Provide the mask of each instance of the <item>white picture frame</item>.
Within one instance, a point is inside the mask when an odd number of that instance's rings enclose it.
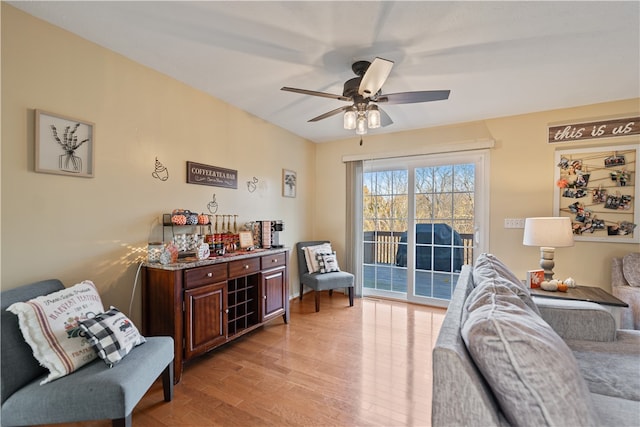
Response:
[[[35,110],[35,171],[41,173],[64,175],[68,176],[90,178],[94,178],[95,127],[94,123],[40,110]]]
[[[640,144],[629,144],[569,149],[559,149],[555,151],[554,183],[555,181],[553,215],[570,217],[574,228],[574,241],[580,241],[627,243],[640,243],[640,206],[638,205],[640,181],[638,177],[638,164],[640,160]],[[582,175],[587,177],[582,179],[583,185],[579,187],[566,187],[562,180],[576,176],[575,171],[567,172],[565,168],[579,168]],[[635,225],[630,233],[624,233],[625,228],[619,226],[630,223]],[[625,175],[623,186],[618,178],[614,179],[614,173],[618,176]],[[624,157],[624,164],[611,160]],[[615,204],[609,203],[609,199],[619,200]],[[625,200],[620,205],[616,204],[621,200]]]

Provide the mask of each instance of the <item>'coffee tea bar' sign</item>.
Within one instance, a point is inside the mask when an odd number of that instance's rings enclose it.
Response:
[[[640,117],[633,117],[631,118],[625,118],[575,124],[552,126],[548,127],[548,143],[554,143],[618,137],[634,135],[640,134]]]
[[[237,189],[237,171],[204,164],[187,161],[187,183],[206,185]]]

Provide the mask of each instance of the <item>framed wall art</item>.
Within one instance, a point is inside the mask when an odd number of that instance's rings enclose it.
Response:
[[[94,123],[40,110],[35,110],[35,172],[90,178],[94,176],[95,127]]]
[[[296,172],[291,170],[283,169],[282,180],[282,193],[284,197],[296,197],[297,183],[297,177]]]
[[[575,241],[600,241],[626,243],[640,243],[640,211],[637,204],[639,193],[638,164],[640,157],[640,144],[561,150],[557,150],[555,156],[555,168],[554,215],[571,217]]]

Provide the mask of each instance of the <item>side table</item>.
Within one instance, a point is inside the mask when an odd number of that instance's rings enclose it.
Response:
[[[578,287],[568,289],[567,292],[549,291],[542,290],[541,288],[530,288],[531,295],[537,297],[570,300],[578,301],[593,302],[602,305],[613,314],[616,324],[616,328],[620,328],[621,308],[628,307],[628,304],[612,295],[601,288],[588,286],[576,286]]]

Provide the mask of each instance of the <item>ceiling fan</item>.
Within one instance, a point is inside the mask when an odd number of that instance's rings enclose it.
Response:
[[[366,134],[368,128],[376,128],[382,126],[387,126],[393,123],[389,115],[376,104],[402,104],[428,102],[448,99],[451,90],[418,91],[383,94],[381,90],[395,62],[377,57],[372,62],[366,61],[358,61],[352,64],[352,71],[358,76],[345,81],[342,95],[289,87],[282,87],[281,90],[315,96],[330,98],[347,102],[351,104],[330,111],[308,120],[310,122],[316,122],[335,115],[344,112],[344,129],[355,129],[357,134],[361,135]]]

